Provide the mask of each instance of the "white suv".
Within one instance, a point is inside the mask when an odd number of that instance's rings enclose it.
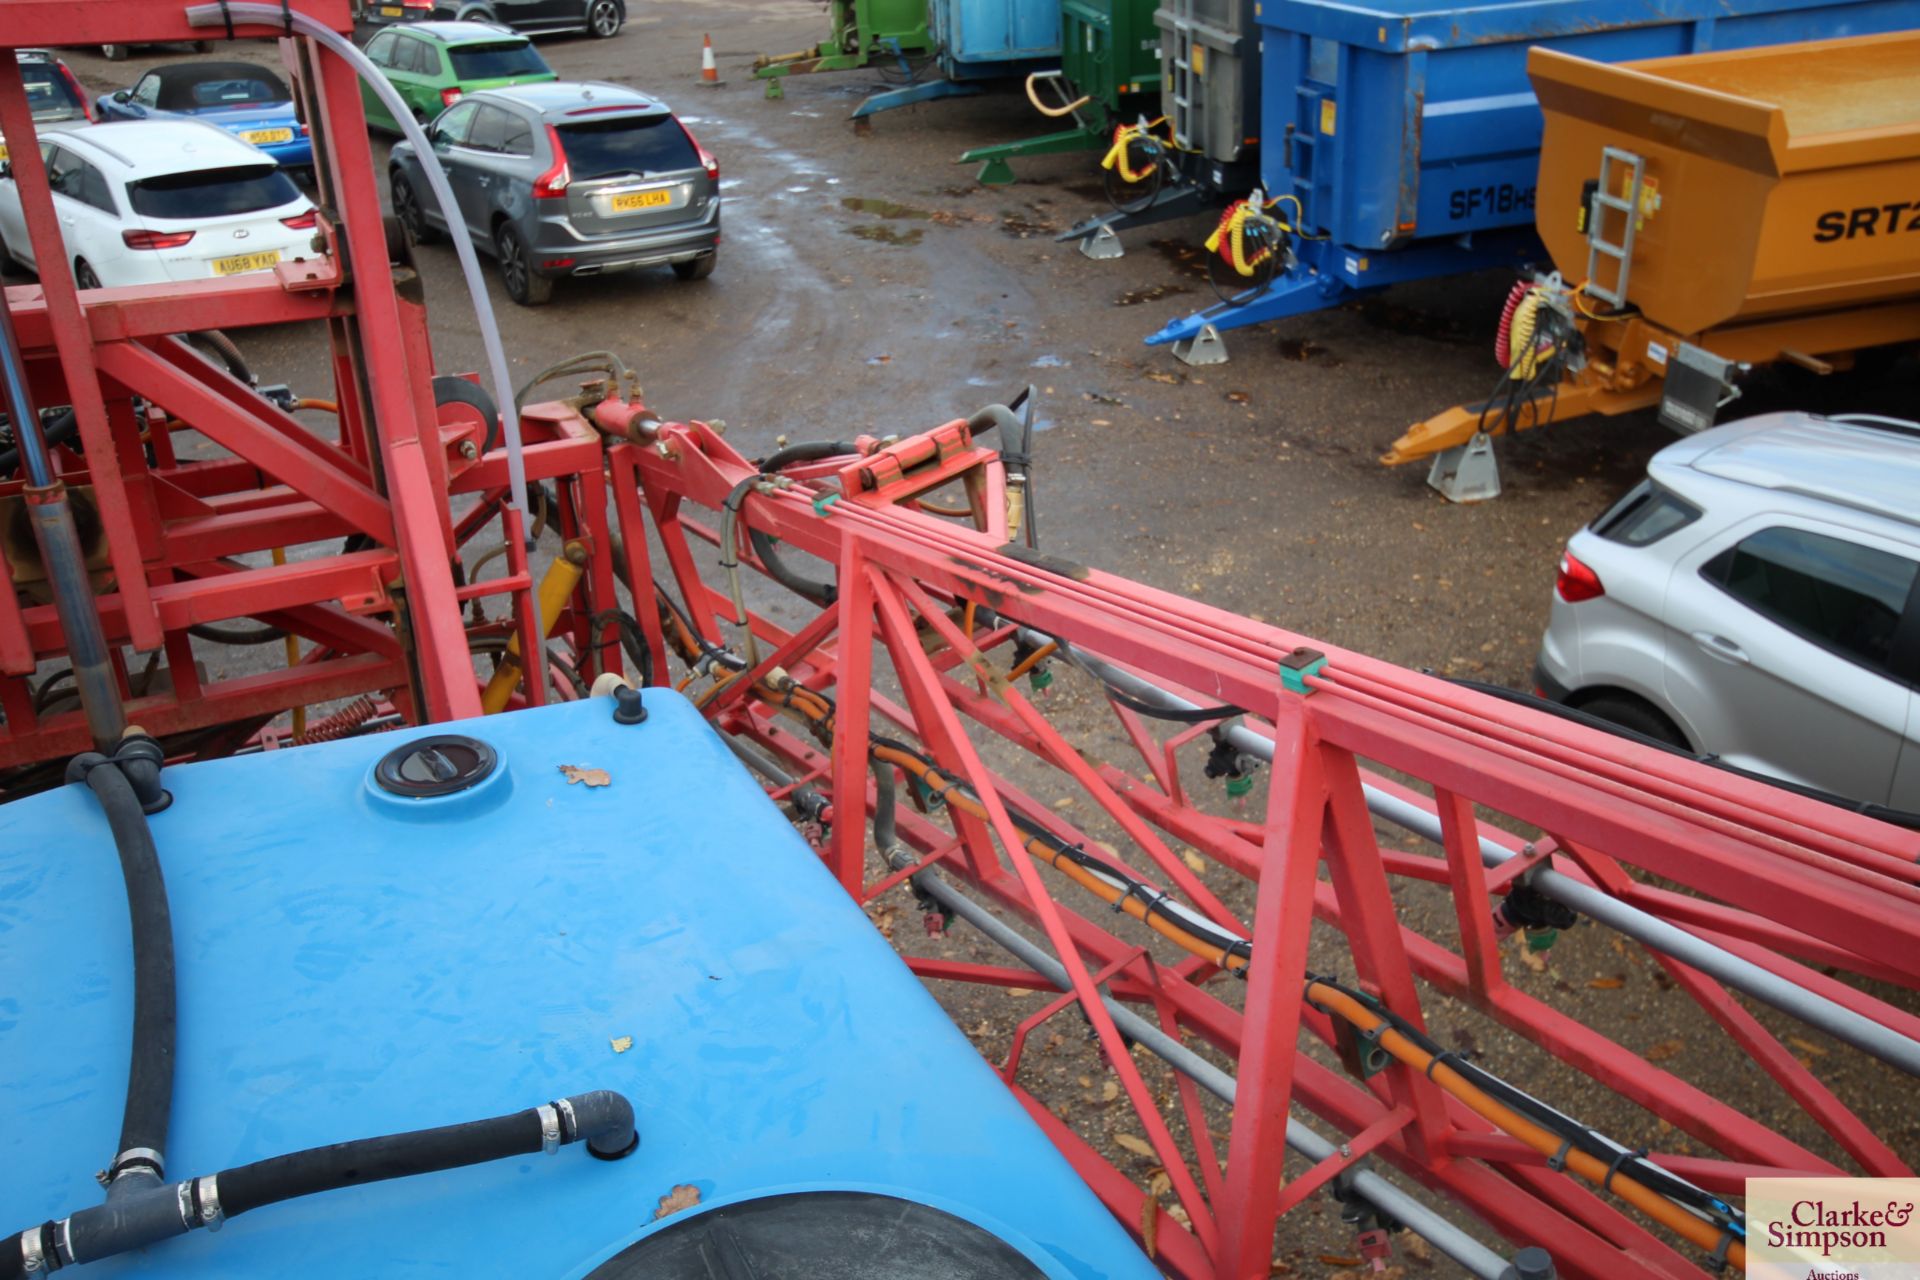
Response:
[[[191,119],[96,124],[40,139],[67,257],[78,287],[88,288],[190,281],[270,269],[281,262],[311,256],[316,224],[315,208],[268,154],[209,124]],[[17,187],[7,167],[0,165],[0,271],[9,257],[30,268],[35,266]]]
[[[1559,569],[1551,618],[1534,676],[1540,695],[1731,765],[1868,804],[1920,811],[1920,454],[1920,425],[1873,418],[1824,418],[1792,412],[1758,417],[1707,431],[1664,448],[1649,463],[1647,479],[1571,540]]]

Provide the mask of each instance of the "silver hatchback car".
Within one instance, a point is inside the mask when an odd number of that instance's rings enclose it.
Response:
[[[1569,541],[1534,679],[1539,695],[1731,765],[1870,805],[1920,812],[1920,431],[1920,426],[1885,419],[1832,418],[1792,413],[1757,417],[1700,433],[1662,449],[1649,463],[1647,479]]]
[[[613,84],[556,82],[473,92],[442,112],[427,129],[434,150],[447,173],[469,235],[497,260],[508,295],[523,306],[548,302],[556,277],[594,275],[627,268],[669,264],[682,281],[704,279],[714,269],[720,237],[719,165],[665,105],[630,88]],[[393,210],[416,242],[429,242],[448,229],[410,145],[402,141],[391,149],[390,176]]]

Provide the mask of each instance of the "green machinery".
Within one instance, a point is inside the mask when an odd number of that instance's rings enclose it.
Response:
[[[934,42],[929,32],[927,0],[830,0],[831,33],[828,40],[813,48],[783,55],[762,55],[756,62],[754,75],[765,80],[768,99],[783,98],[782,78],[794,74],[859,69],[879,59],[895,58],[902,61],[931,55]]]
[[[1004,185],[1015,181],[1009,160],[1016,157],[1101,149],[1105,145],[1115,122],[1122,118],[1126,98],[1158,99],[1162,79],[1161,38],[1153,20],[1160,0],[1062,0],[1061,66],[1058,71],[1038,72],[1028,78],[1026,91],[1035,108],[1048,117],[1072,120],[1074,127],[1012,143],[976,148],[961,155],[961,163],[982,162],[978,180],[989,185]],[[1044,102],[1042,92],[1051,93],[1058,101]]]

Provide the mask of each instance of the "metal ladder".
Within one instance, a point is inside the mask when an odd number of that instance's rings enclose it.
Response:
[[[1597,184],[1590,201],[1587,228],[1589,254],[1586,271],[1586,293],[1616,307],[1625,306],[1644,178],[1644,160],[1635,154],[1612,147],[1604,147]],[[1619,213],[1624,221],[1620,244],[1611,243],[1604,234],[1604,215],[1607,210]],[[1601,283],[1597,268],[1602,258],[1614,260],[1617,269],[1612,289]],[[1627,194],[1623,197],[1613,195],[1616,164],[1625,166],[1629,177]]]
[[[1195,140],[1201,122],[1197,118],[1195,75],[1193,69],[1194,50],[1197,42],[1194,33],[1194,0],[1165,0],[1165,8],[1171,23],[1171,52],[1169,60],[1167,101],[1171,103],[1170,117],[1175,142],[1184,149],[1198,145]]]

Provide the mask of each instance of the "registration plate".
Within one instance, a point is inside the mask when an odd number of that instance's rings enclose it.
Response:
[[[292,140],[293,133],[290,128],[246,131],[239,135],[242,140],[250,144],[261,145],[287,142]]]
[[[403,16],[403,9],[398,6],[381,6],[380,10],[381,16],[392,18],[399,18]]]
[[[216,275],[225,276],[267,269],[279,264],[281,253],[276,250],[237,255],[213,260],[212,266]]]
[[[625,212],[645,208],[666,206],[672,204],[672,193],[666,189],[622,194],[610,197],[610,208],[612,212]]]

